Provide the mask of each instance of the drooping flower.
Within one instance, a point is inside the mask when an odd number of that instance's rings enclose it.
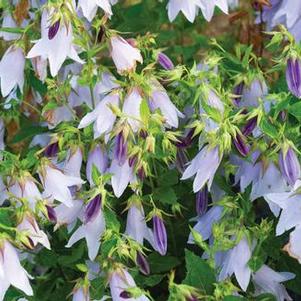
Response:
[[[159,216],[158,215],[154,215],[152,219],[153,223],[154,244],[155,249],[163,256],[164,255],[166,255],[167,249],[167,234],[163,219]]]
[[[86,17],[89,22],[91,22],[94,18],[97,12],[98,7],[99,7],[109,16],[111,16],[112,15],[111,4],[109,0],[79,0],[78,3],[78,9],[81,9],[83,13],[84,17]]]
[[[20,47],[12,46],[7,49],[2,58],[0,62],[0,69],[1,91],[3,97],[8,96],[11,91],[17,86],[18,86],[22,93],[23,90],[24,80],[24,75],[25,59],[23,51]]]
[[[64,163],[63,169],[65,174],[70,176],[74,176],[75,177],[80,178],[80,174],[82,163],[83,155],[82,151],[80,147],[76,147],[75,149],[69,149],[67,157]]]
[[[289,89],[293,95],[299,98],[301,98],[301,64],[299,59],[288,58],[287,63],[286,74],[286,78],[287,84]]]
[[[177,128],[179,123],[178,117],[183,118],[184,118],[184,116],[176,107],[172,102],[164,88],[157,82],[154,81],[152,84],[152,92],[149,99],[149,106],[151,110],[151,111],[155,111],[156,109],[160,110],[163,116],[168,127],[172,127]]]
[[[41,230],[40,229],[34,217],[29,215],[25,215],[22,221],[16,228],[20,231],[24,231],[26,236],[27,234],[29,238],[32,242],[34,247],[35,246],[39,243],[43,245],[45,248],[50,249],[50,243],[46,234]]]
[[[3,17],[3,20],[1,28],[17,28],[17,25],[15,21],[10,13],[5,13]],[[14,33],[10,32],[0,31],[0,37],[3,38],[4,41],[12,41],[17,39],[21,36],[20,35],[19,33]]]
[[[138,62],[143,63],[143,59],[141,55],[140,50],[134,47],[126,41],[126,40],[119,36],[113,36],[110,40],[111,52],[111,56],[117,69],[118,73],[122,74],[125,72],[129,72],[136,69],[136,62]]]
[[[165,70],[170,70],[174,69],[174,65],[170,58],[165,54],[162,52],[161,52],[158,54],[157,61]]]
[[[72,301],[88,301],[92,300],[90,298],[89,290],[87,288],[80,286],[82,287],[75,287],[72,294],[73,294]]]
[[[181,11],[190,22],[193,23],[197,14],[198,8],[202,5],[200,0],[183,1],[179,0],[170,0],[167,5],[168,13],[169,20],[172,22],[176,18],[180,11]]]
[[[247,157],[250,151],[250,147],[246,142],[246,138],[240,134],[238,133],[236,133],[236,137],[233,140],[233,142],[235,146],[238,151],[243,157]]]
[[[18,255],[14,247],[6,240],[2,240],[0,243],[0,301],[4,299],[5,294],[10,285],[12,285],[22,291],[27,295],[32,296],[33,292],[28,279],[29,277],[27,273],[20,263]]]
[[[250,280],[251,274],[251,270],[248,265],[250,259],[252,254],[251,249],[246,238],[244,236],[239,242],[236,246],[228,251],[222,255],[223,257],[221,265],[221,270],[219,276],[220,281],[224,280],[228,277],[231,277],[232,274],[235,274],[237,281],[244,292],[246,291]]]
[[[149,298],[142,294],[142,295],[136,298],[132,298],[132,296],[127,293],[127,290],[136,288],[136,284],[134,280],[127,270],[123,268],[119,268],[112,272],[109,282],[112,300],[115,301],[122,301],[126,300],[131,301],[149,301]]]
[[[298,159],[294,151],[290,146],[287,151],[281,150],[280,154],[279,155],[279,166],[282,174],[286,181],[292,186],[294,186],[294,185],[299,178],[301,173],[299,160]]]
[[[41,23],[41,39],[36,42],[36,43],[29,52],[27,56],[28,58],[41,57],[45,59],[47,58],[49,62],[50,68],[50,72],[52,76],[56,76],[59,70],[68,56],[70,58],[80,63],[84,63],[79,57],[74,46],[73,41],[73,33],[71,24],[69,22],[68,24],[62,20],[54,24],[50,24],[51,17],[53,13],[53,9],[48,10],[44,9],[42,16]]]
[[[97,145],[89,152],[88,156],[86,168],[86,175],[90,185],[93,185],[94,183],[92,178],[92,174],[93,166],[98,170],[100,174],[104,174],[106,171],[108,167],[108,157],[103,147],[99,145]]]
[[[214,147],[212,150],[209,146],[205,146],[190,163],[190,164],[185,171],[181,179],[184,180],[190,178],[196,174],[193,185],[193,191],[196,193],[203,188],[203,186],[207,183],[209,192],[216,171],[219,166],[221,159],[219,153],[218,147]]]
[[[196,195],[196,211],[198,215],[201,215],[205,213],[207,209],[208,205],[208,191],[207,186],[204,186]]]
[[[119,102],[119,95],[116,93],[111,93],[104,98],[96,107],[93,111],[84,116],[79,125],[78,128],[84,128],[94,122],[94,137],[95,139],[99,137],[103,134],[109,133],[112,129],[116,119],[116,115],[112,111],[110,108],[110,105],[118,106]]]
[[[85,209],[84,214],[84,223],[92,222],[96,217],[101,207],[101,195],[97,195],[89,202]]]
[[[106,226],[104,216],[102,210],[99,205],[98,212],[94,209],[93,217],[88,218],[86,223],[84,223],[74,232],[70,238],[66,247],[68,248],[72,247],[73,244],[82,239],[85,238],[86,242],[87,242],[88,252],[89,259],[93,261],[96,257],[100,246],[100,239],[104,231]],[[85,211],[87,212],[89,204],[87,204]]]
[[[210,1],[204,0],[200,0],[200,2],[199,6],[205,19],[209,22],[212,18],[214,13],[215,7],[216,6],[220,8],[224,13],[228,14],[228,1],[226,0],[214,0]]]
[[[272,269],[266,265],[263,265],[257,272],[253,274],[252,279],[255,285],[255,296],[265,293],[270,293],[274,295],[278,301],[291,301],[293,300],[289,295],[285,287],[285,286],[281,283],[292,279],[296,277],[293,273],[285,272],[277,272]]]
[[[114,158],[118,163],[121,167],[126,162],[128,153],[128,148],[126,138],[124,135],[124,133],[122,131],[116,136],[115,141]]]
[[[42,169],[39,174],[39,175],[44,187],[44,194],[46,198],[54,199],[64,204],[69,207],[73,207],[73,199],[72,194],[69,187],[81,185],[85,182],[80,178],[64,174],[62,171],[50,165],[45,165]]]

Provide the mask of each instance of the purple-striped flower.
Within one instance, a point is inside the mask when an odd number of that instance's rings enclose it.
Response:
[[[57,157],[55,156],[57,155],[59,150],[58,143],[59,142],[55,142],[50,144],[45,148],[44,153],[44,155],[49,158]]]
[[[300,176],[300,164],[296,155],[294,151],[290,146],[285,154],[283,150],[280,151],[279,158],[279,166],[282,174],[286,181],[292,186],[294,185],[297,180]]]
[[[157,215],[154,215],[153,218],[153,224],[154,240],[155,248],[161,255],[165,255],[167,251],[167,235],[165,226],[163,221],[162,218]]]
[[[48,219],[52,222],[55,223],[57,222],[57,217],[56,212],[52,206],[46,205],[45,208],[46,206],[47,215]]]
[[[198,215],[201,215],[205,213],[208,207],[208,189],[206,185],[196,194],[196,211]]]
[[[87,223],[93,221],[96,217],[97,216],[101,206],[101,195],[98,195],[92,199],[86,207],[85,209],[84,216],[84,222]]]
[[[288,87],[292,94],[299,98],[301,98],[301,72],[300,68],[301,68],[300,64],[300,60],[298,59],[289,58],[287,62],[286,77],[286,79]]]
[[[150,273],[150,267],[148,262],[144,255],[140,252],[137,252],[136,263],[139,268],[140,271],[145,275],[149,275]]]
[[[254,118],[251,118],[243,128],[242,130],[242,134],[245,136],[249,136],[252,133],[255,128],[257,124],[257,117],[252,117]]]
[[[48,34],[48,39],[51,40],[55,37],[59,29],[60,25],[60,20],[57,20],[56,22],[49,27]]]
[[[234,137],[233,142],[236,148],[240,154],[244,157],[248,156],[250,149],[249,145],[246,144],[245,137],[237,133],[235,139]]]
[[[174,65],[170,58],[165,54],[162,52],[161,52],[158,54],[157,61],[163,68],[167,70],[171,70],[174,69]]]
[[[244,86],[244,82],[242,82],[240,83],[234,87],[234,91],[233,91],[236,96],[233,100],[234,104],[237,106],[238,106],[241,99],[241,97],[243,93]]]
[[[127,159],[127,141],[125,140],[123,132],[121,132],[116,136],[115,145],[115,151],[114,156],[117,161],[120,164],[118,165],[123,165]]]

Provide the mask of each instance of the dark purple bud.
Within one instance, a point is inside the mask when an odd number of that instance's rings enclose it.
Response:
[[[190,129],[186,136],[184,137],[179,138],[179,142],[176,143],[176,146],[180,148],[186,148],[190,146],[192,144],[193,138],[194,133],[195,129]]]
[[[126,291],[122,291],[119,296],[121,297],[119,298],[127,299],[131,299],[132,297],[130,293]]]
[[[233,103],[237,106],[239,105],[241,98],[241,96],[243,92],[244,86],[244,82],[241,82],[241,83],[237,85],[234,89],[233,93],[238,96],[233,99]]]
[[[283,110],[283,111],[280,112],[280,117],[282,121],[285,121],[287,117],[287,112]]]
[[[145,275],[149,275],[150,273],[150,269],[149,264],[146,258],[139,252],[137,252],[136,264],[139,266],[139,270]]]
[[[297,157],[293,149],[290,147],[287,151],[286,155],[284,157],[284,154],[282,150],[280,151],[279,156],[279,165],[282,175],[291,186],[294,186],[295,183],[300,176],[300,165]]]
[[[87,223],[93,221],[99,212],[101,205],[101,195],[97,195],[96,197],[91,200],[88,204],[85,209],[84,216],[84,223]]]
[[[130,157],[129,160],[129,166],[132,167],[134,166],[137,161],[137,157],[138,156],[134,155]]]
[[[249,154],[250,148],[245,142],[245,137],[240,135],[241,134],[237,134],[235,138],[233,140],[234,144],[236,148],[242,156],[246,157]]]
[[[208,207],[208,190],[206,185],[197,193],[196,198],[196,211],[198,215],[201,215],[205,213]]]
[[[148,135],[147,131],[143,130],[140,130],[139,134],[141,138],[145,139],[149,136]]]
[[[141,167],[140,169],[139,167],[137,174],[140,180],[143,181],[145,178],[145,172],[143,167]]]
[[[125,140],[122,132],[121,132],[117,135],[116,139],[115,152],[115,157],[120,165],[123,165],[125,162],[127,158],[127,143]]]
[[[182,173],[184,173],[185,169],[187,168],[187,164],[189,160],[188,159],[184,149],[183,148],[179,148],[177,149],[176,162],[176,166],[178,170]]]
[[[58,146],[58,142],[55,142],[51,144],[46,147],[44,151],[44,155],[49,158],[55,157],[57,154],[59,149]]]
[[[289,89],[292,94],[299,98],[301,98],[301,77],[300,72],[301,74],[300,67],[300,63],[299,59],[295,59],[289,58],[287,61],[286,75],[286,79],[287,83]]]
[[[167,250],[167,235],[165,226],[163,221],[159,216],[155,215],[154,217],[153,215],[153,224],[154,240],[156,248],[156,249],[162,256],[166,254]]]
[[[56,35],[59,29],[60,25],[60,20],[57,21],[52,25],[49,27],[48,33],[48,36],[49,40],[52,40]]]
[[[171,70],[174,69],[174,65],[170,58],[166,55],[164,53],[160,52],[158,55],[158,56],[157,60],[160,65],[165,69],[167,70]]]
[[[257,117],[252,117],[254,118],[251,118],[243,128],[242,130],[242,134],[245,136],[249,136],[252,133],[255,128],[257,124]]]
[[[47,210],[48,219],[52,222],[55,223],[57,222],[57,216],[55,211],[54,208],[48,205],[45,206]]]

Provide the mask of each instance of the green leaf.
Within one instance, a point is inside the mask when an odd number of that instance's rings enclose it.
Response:
[[[216,280],[215,278],[215,274],[213,270],[206,261],[202,259],[196,255],[192,252],[186,249],[185,252],[186,269],[187,271],[186,277],[182,283],[192,286],[197,287],[202,290],[207,294],[212,294],[214,290],[214,284]]]
[[[150,265],[151,272],[155,274],[160,273],[167,272],[174,268],[180,264],[180,262],[178,258],[173,256],[162,256],[156,253],[153,253],[148,256],[148,261]]]
[[[49,131],[47,128],[38,126],[31,126],[27,127],[22,127],[18,133],[16,134],[12,140],[12,143],[17,143],[29,138],[36,136],[36,135],[44,133]]]
[[[154,199],[156,199],[160,201],[161,203],[170,204],[170,205],[175,204],[177,200],[177,196],[174,190],[170,187],[160,187],[155,190],[153,195]]]
[[[300,101],[294,104],[289,107],[289,113],[298,118],[301,118],[301,103]]]
[[[278,137],[278,132],[277,128],[268,121],[267,118],[263,118],[260,124],[260,127],[263,132],[272,138],[274,138],[274,139]]]
[[[150,117],[150,110],[146,100],[144,99],[143,99],[140,106],[140,113],[141,119],[143,122],[143,123],[147,125]]]
[[[239,301],[248,300],[244,298],[245,297],[233,296],[226,296],[223,301]]]

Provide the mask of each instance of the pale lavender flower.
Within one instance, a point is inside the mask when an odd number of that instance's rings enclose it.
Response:
[[[49,129],[53,129],[54,128],[59,124],[64,121],[70,121],[74,119],[74,116],[70,110],[66,105],[62,105],[64,106],[59,106],[54,109],[50,110],[45,112],[44,116],[47,122],[47,125]]]
[[[5,13],[3,17],[2,25],[1,28],[16,28],[18,27],[15,21],[10,13]],[[0,31],[0,37],[3,38],[4,41],[12,41],[17,39],[21,36],[20,35],[19,33],[14,33],[2,31]]]
[[[287,61],[286,75],[286,79],[288,87],[291,93],[295,96],[299,98],[301,98],[301,67],[300,60],[298,59],[289,58]]]
[[[68,154],[63,166],[64,173],[67,175],[72,176],[79,178],[81,177],[80,172],[82,164],[83,155],[82,150],[78,147],[76,147],[76,148],[68,150]]]
[[[7,193],[7,189],[3,181],[3,179],[0,175],[0,206],[2,206],[4,202],[7,198],[8,197]]]
[[[112,14],[111,5],[109,0],[79,0],[77,8],[82,10],[84,17],[90,22],[93,20],[96,15],[98,7],[99,7],[109,16],[113,15]]]
[[[2,152],[5,148],[4,136],[5,134],[5,126],[3,121],[4,120],[0,118],[0,161],[2,158],[1,150]]]
[[[148,228],[146,223],[144,211],[142,205],[134,204],[132,204],[128,210],[126,226],[125,234],[129,236],[140,244],[143,245],[144,239],[146,239],[154,248],[154,236],[152,230]]]
[[[183,174],[182,180],[188,179],[196,174],[193,185],[193,190],[195,193],[202,189],[205,184],[208,183],[208,188],[209,192],[215,173],[219,166],[221,159],[219,153],[218,146],[212,149],[208,146],[202,147],[202,149],[192,161]]]
[[[25,215],[21,223],[16,228],[20,231],[24,231],[27,236],[29,237],[33,244],[33,246],[37,246],[38,243],[42,244],[45,248],[50,249],[50,243],[46,234],[41,230],[40,229],[34,217],[29,215]]]
[[[25,270],[20,263],[18,255],[14,247],[6,240],[2,240],[0,243],[0,301],[4,299],[5,294],[10,285],[12,285],[22,291],[27,295],[32,296],[33,292],[28,279],[29,277],[28,273]]]
[[[294,151],[290,146],[286,152],[285,154],[283,150],[280,151],[279,158],[279,165],[281,172],[287,183],[293,186],[299,178],[300,176],[300,164],[298,159]]]
[[[123,193],[127,187],[130,182],[134,179],[133,168],[129,166],[129,163],[127,159],[124,164],[122,165],[121,166],[117,160],[113,160],[111,164],[110,171],[112,175],[111,182],[114,193],[117,198],[119,198]]]
[[[76,287],[73,292],[73,294],[72,301],[90,301],[90,297],[89,290],[83,287]]]
[[[55,24],[58,28],[54,27],[50,28],[52,24],[50,24],[51,17],[53,13],[53,9],[50,10],[44,9],[42,16],[41,23],[41,39],[37,41],[33,48],[29,52],[27,56],[28,58],[41,57],[45,59],[48,58],[49,63],[50,67],[50,72],[52,76],[56,76],[59,70],[68,56],[70,58],[80,63],[84,63],[79,57],[73,44],[73,34],[72,27],[70,23],[66,25],[66,23],[62,21],[56,24]]]
[[[96,107],[93,111],[84,116],[79,125],[78,128],[84,128],[88,126],[92,123],[94,123],[94,137],[95,139],[99,137],[103,134],[108,134],[112,129],[116,119],[116,115],[112,111],[110,108],[110,105],[119,106],[119,97],[118,93],[111,93],[104,98]]]
[[[3,97],[9,96],[8,95],[17,85],[20,89],[22,93],[23,91],[24,79],[24,75],[25,59],[23,51],[20,47],[12,46],[7,49],[2,58],[0,62],[0,69],[1,91]]]
[[[87,242],[88,252],[89,259],[93,261],[96,257],[100,246],[100,239],[105,230],[106,225],[102,209],[101,209],[99,205],[98,212],[93,212],[93,218],[89,219],[86,223],[84,223],[74,232],[70,238],[66,247],[68,248],[72,247],[73,244],[82,239],[85,238],[86,242]],[[88,205],[87,205],[85,210],[87,211]]]
[[[176,18],[180,11],[181,11],[190,22],[193,23],[197,14],[198,8],[201,4],[201,1],[199,0],[184,1],[180,0],[169,0],[167,7],[169,20],[172,22]]]
[[[298,260],[299,263],[301,263],[301,245],[300,240],[301,230],[301,226],[299,225],[290,233],[290,237],[289,242],[283,249],[288,252],[289,255],[294,258]],[[299,205],[300,207],[300,202]],[[300,219],[300,216],[299,217]]]
[[[136,62],[138,62],[143,63],[143,59],[141,55],[140,50],[134,47],[126,41],[126,40],[119,36],[113,36],[110,40],[111,52],[111,56],[117,69],[118,73],[122,74],[125,72],[129,72],[136,69]]]
[[[285,286],[281,283],[292,279],[296,277],[293,273],[285,272],[276,272],[266,265],[263,265],[257,272],[253,274],[252,278],[255,286],[255,296],[262,294],[267,293],[273,294],[276,298],[277,301],[291,301],[293,300],[289,295],[285,287]]]
[[[228,14],[228,1],[226,0],[213,0],[211,1],[203,0],[198,1],[200,2],[199,6],[205,19],[209,22],[212,18],[214,13],[215,7],[216,6],[220,8],[224,13]]]
[[[207,209],[208,205],[208,198],[209,198],[208,194],[208,190],[206,184],[196,195],[196,209],[197,215],[201,215],[205,213]]]
[[[86,168],[86,175],[90,185],[94,185],[93,178],[92,180],[92,175],[93,165],[98,170],[100,174],[104,174],[106,171],[108,167],[108,157],[105,150],[102,146],[98,145],[97,145],[89,152],[88,156]]]
[[[154,215],[152,219],[153,223],[154,244],[155,249],[163,256],[164,255],[166,255],[167,249],[167,234],[165,226],[163,220],[160,216],[156,215]]]
[[[127,121],[131,127],[133,131],[133,132],[137,132],[141,127],[140,107],[142,102],[142,98],[139,92],[138,88],[133,88],[127,96],[124,101],[123,107],[122,111],[126,116]]]
[[[170,58],[165,54],[162,52],[161,52],[158,54],[157,61],[165,70],[170,70],[174,69],[174,65]]]
[[[246,238],[244,236],[235,247],[231,249],[224,253],[221,265],[221,270],[219,276],[219,281],[225,280],[227,277],[231,277],[233,273],[235,274],[237,281],[244,292],[246,291],[249,283],[251,275],[251,271],[248,265],[248,263],[251,258],[252,252],[251,254],[251,249]]]
[[[49,205],[45,205],[47,212],[47,216],[49,220],[50,221],[54,223],[57,223],[57,216],[55,211],[53,207]]]
[[[44,187],[44,194],[46,198],[54,199],[64,204],[69,207],[73,207],[73,198],[69,187],[81,185],[85,182],[81,178],[67,175],[60,170],[50,165],[46,165],[41,171],[39,175]]]
[[[122,268],[114,271],[113,272],[110,277],[109,284],[111,293],[112,301],[122,301],[126,300],[131,301],[149,301],[149,299],[144,295],[139,296],[141,297],[135,298],[130,297],[124,298],[122,297],[124,293],[125,292],[129,289],[137,287],[136,286],[136,284],[133,278],[128,272],[127,270]]]
[[[89,202],[85,209],[84,214],[84,223],[92,222],[96,217],[97,216],[99,211],[101,208],[101,195],[97,195],[90,201]]]
[[[184,118],[184,116],[176,107],[172,102],[164,88],[157,82],[153,82],[151,95],[149,99],[149,106],[152,111],[155,111],[156,109],[160,109],[162,115],[165,119],[165,121],[168,127],[172,127],[177,128],[179,123],[178,117],[183,118]]]
[[[127,142],[122,131],[116,136],[115,141],[114,159],[118,162],[118,163],[121,167],[127,161],[127,157],[128,151]]]

